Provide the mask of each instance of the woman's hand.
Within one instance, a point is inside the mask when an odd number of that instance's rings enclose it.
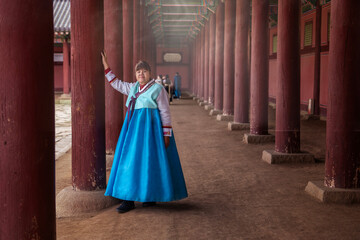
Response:
[[[169,146],[170,142],[170,137],[168,136],[164,136],[165,148],[167,148]]]
[[[104,49],[101,53],[103,66],[104,66],[104,70],[108,69],[109,67],[107,60],[107,58],[105,50]]]

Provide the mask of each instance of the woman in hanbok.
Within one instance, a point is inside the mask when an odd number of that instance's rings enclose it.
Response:
[[[167,202],[182,199],[188,196],[181,166],[174,137],[172,130],[168,96],[166,91],[163,86],[159,84],[155,84],[155,80],[151,80],[151,70],[149,65],[146,61],[141,61],[135,65],[135,69],[137,82],[123,82],[116,77],[109,67],[105,53],[103,52],[102,57],[106,78],[113,88],[128,96],[126,104],[127,108],[127,112],[118,141],[116,148],[112,167],[105,195],[114,197],[123,200],[121,205],[116,209],[120,213],[125,213],[135,208],[134,201],[142,202],[144,207],[155,205],[158,202]]]

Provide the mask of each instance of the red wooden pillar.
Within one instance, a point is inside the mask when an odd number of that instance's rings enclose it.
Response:
[[[145,14],[144,18],[143,35],[143,42],[142,47],[143,55],[143,59],[147,58],[146,57],[146,42],[147,30],[149,26],[149,21],[148,17],[146,17],[148,13],[148,9],[144,7],[144,14]]]
[[[275,145],[275,149],[277,152],[288,153],[298,153],[300,150],[300,118],[299,114],[300,110],[300,57],[299,53],[300,43],[299,28],[300,1],[296,0],[292,1],[283,0],[279,0],[278,11],[278,67],[277,92],[276,99],[276,124]]]
[[[72,41],[72,56],[71,60],[72,74],[72,175],[73,185],[74,189],[84,190],[88,191],[105,188],[106,184],[105,151],[105,124],[104,81],[99,80],[104,78],[104,71],[99,54],[102,50],[104,46],[104,29],[103,0],[86,1],[78,0],[71,1]]]
[[[195,38],[193,42],[194,46],[194,65],[193,72],[194,76],[193,81],[193,89],[194,101],[196,97],[197,99],[197,82],[198,78],[197,76],[198,64],[197,66],[198,60],[198,53],[197,38]]]
[[[251,107],[250,134],[259,135],[264,135],[268,134],[268,87],[269,65],[269,61],[268,57],[269,51],[269,41],[268,26],[269,0],[253,0],[252,9],[252,29],[251,72],[251,99],[250,101]]]
[[[142,47],[143,55],[143,59],[146,60],[148,56],[148,49],[147,51],[148,43],[148,35],[149,23],[148,19],[145,19],[144,27],[143,32],[143,37],[144,41]]]
[[[123,0],[122,1],[122,7],[123,11],[122,12],[123,17],[122,21],[123,31],[123,80],[129,82],[133,82],[135,77],[133,67],[134,69],[133,62],[133,1]],[[125,117],[126,113],[126,109],[125,104],[127,97],[128,96],[123,96],[124,106],[123,114]]]
[[[225,15],[224,38],[224,86],[223,115],[233,115],[234,111],[234,60],[235,38],[235,34],[236,0],[225,0]]]
[[[54,143],[55,135],[53,57],[53,23],[52,2],[39,0],[32,1],[1,1],[0,16],[5,21],[0,21],[0,69],[1,73],[0,80],[0,159],[0,239],[56,239],[55,208],[55,148]]]
[[[157,47],[156,40],[152,32],[151,33],[152,45],[151,49],[152,51],[151,58],[152,58],[151,60],[152,64],[151,66],[153,73],[156,73],[156,49]],[[156,76],[152,76],[155,78],[156,78]]]
[[[314,74],[314,82],[313,97],[314,105],[313,114],[316,115],[320,115],[320,69],[321,67],[320,62],[321,56],[320,58],[321,48],[321,16],[322,10],[320,2],[320,0],[317,0],[316,7],[316,15],[315,46],[315,53]]]
[[[140,0],[134,0],[133,3],[133,66],[135,66],[138,61],[139,63],[140,57]]]
[[[151,31],[149,22],[150,21],[146,20],[145,38],[146,39],[144,45],[144,60],[149,61],[149,60],[151,56],[151,48],[150,50],[151,44],[151,35],[150,31]]]
[[[325,179],[325,185],[329,187],[346,188],[360,188],[360,182],[359,174],[360,164],[360,84],[360,70],[359,66],[360,58],[360,48],[359,44],[360,40],[360,2],[356,0],[343,1],[333,0],[331,3],[331,25],[329,59],[329,100],[327,112],[327,134],[326,143],[327,143],[325,168],[326,168]]]
[[[107,53],[108,61],[112,69],[120,79],[123,79],[123,58],[122,19],[122,0],[106,0],[104,3],[104,27],[105,31],[104,38],[105,36],[104,43],[105,49]],[[105,83],[105,111],[106,153],[114,153],[121,128],[123,120],[123,96],[106,82]]]
[[[216,29],[215,58],[215,84],[214,99],[215,97],[214,108],[215,110],[222,111],[223,107],[223,74],[224,64],[223,66],[224,58],[224,3],[220,1],[219,2],[219,3],[216,10]]]
[[[209,100],[209,23],[208,21],[205,25],[204,30],[204,35],[205,33],[204,40],[204,48],[205,46],[204,53],[204,102],[206,102],[206,104]]]
[[[63,94],[69,94],[70,92],[70,80],[69,82],[70,74],[70,52],[68,39],[66,38],[67,37],[63,38]]]
[[[143,48],[144,42],[144,35],[145,19],[146,17],[145,8],[144,4],[145,5],[144,1],[140,0],[140,14],[139,25],[139,29],[140,33],[139,34],[140,38],[139,41],[140,55],[140,59],[144,59],[144,46]]]
[[[190,69],[192,70],[190,72],[192,80],[190,86],[189,84],[191,91],[190,89],[191,97],[194,98],[196,96],[195,91],[196,91],[195,86],[196,76],[195,78],[196,66],[196,40],[194,39],[190,39],[191,45],[189,53],[190,59],[190,64],[192,65]]]
[[[147,26],[147,32],[146,37],[147,41],[146,42],[146,49],[145,47],[146,55],[146,60],[150,59],[151,57],[151,48],[150,50],[151,46],[151,27],[149,23]]]
[[[209,95],[208,100],[209,104],[213,105],[214,103],[214,92],[215,72],[215,19],[216,21],[215,16],[213,13],[210,17],[209,24]]]
[[[153,56],[154,44],[152,32],[150,27],[149,26],[148,35],[148,46],[146,50],[148,52],[148,56],[146,60],[150,65],[152,68],[154,64],[153,61]]]
[[[198,72],[199,74],[199,57],[200,59],[199,50],[199,35],[197,35],[195,41],[194,39],[195,49],[195,67],[194,72],[195,76],[194,81],[194,91],[196,99],[200,98],[199,97],[199,92],[198,87],[199,77]]]
[[[203,102],[205,100],[204,97],[204,82],[205,74],[204,76],[205,70],[205,28],[202,28],[201,33],[200,31],[201,37],[200,43],[201,51],[200,69],[200,84],[199,89],[200,87],[200,98]]]
[[[196,74],[196,95],[199,100],[200,98],[200,88],[201,76],[200,72],[201,66],[200,67],[201,61],[201,48],[200,43],[201,37],[201,33],[199,33],[196,39]]]
[[[192,98],[194,95],[194,90],[195,92],[194,85],[194,78],[195,64],[196,60],[194,52],[196,51],[195,45],[193,40],[191,38],[190,42],[191,40],[189,55],[190,53],[190,63],[191,67],[190,68],[189,75],[191,74],[192,81],[191,82],[189,85],[190,87],[190,91]]]
[[[249,123],[249,83],[248,60],[248,35],[249,31],[250,11],[250,0],[236,0],[236,15],[235,54],[235,77],[234,108],[234,122],[241,123]],[[262,44],[266,46],[266,41]],[[252,8],[255,8],[256,3]],[[264,40],[268,38],[264,38]]]

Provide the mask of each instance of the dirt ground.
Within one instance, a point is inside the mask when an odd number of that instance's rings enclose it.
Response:
[[[308,180],[321,180],[324,176],[325,144],[325,122],[318,120],[301,120],[301,149],[313,153],[318,161],[314,164],[298,164],[270,165],[261,160],[262,149],[274,149],[274,144],[248,145],[242,142],[245,131],[231,132],[227,130],[227,122],[220,122],[209,116],[207,111],[197,105],[195,101],[189,99],[175,100],[171,108],[174,131],[189,194],[189,198],[179,201],[159,204],[155,207],[143,208],[140,203],[136,203],[136,209],[125,214],[118,214],[115,210],[116,206],[94,213],[90,217],[57,219],[57,238],[62,240],[81,239],[191,239],[284,239],[288,240],[305,239],[360,239],[360,205],[346,205],[324,204],[309,196],[304,190]],[[71,151],[56,161],[56,194],[65,187],[71,185]],[[274,131],[275,110],[269,108],[270,133]]]

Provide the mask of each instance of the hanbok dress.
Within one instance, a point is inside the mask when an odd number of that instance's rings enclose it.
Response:
[[[174,89],[174,94],[176,98],[180,98],[181,96],[181,76],[179,75],[175,75],[174,78],[174,85],[175,91]]]
[[[175,141],[174,135],[172,131],[169,104],[167,94],[163,87],[152,80],[140,89],[139,83],[129,83],[118,80],[111,70],[107,69],[104,74],[113,88],[128,96],[126,104],[128,109],[117,144],[112,167],[105,195],[114,197],[123,200],[145,202],[167,202],[182,199],[188,196],[185,182]],[[164,136],[170,136],[170,145],[165,149]]]

